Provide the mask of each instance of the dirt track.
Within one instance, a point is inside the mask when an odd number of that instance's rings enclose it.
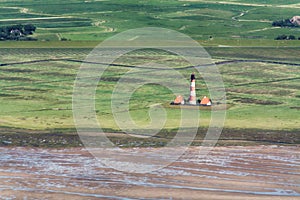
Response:
[[[182,157],[177,161],[163,169],[145,174],[135,174],[117,171],[105,166],[100,162],[94,159],[86,150],[78,148],[68,149],[54,149],[4,148],[0,148],[0,199],[158,199],[273,199],[300,199],[300,152],[299,147],[277,146],[253,146],[251,147],[216,147],[209,156],[204,158],[199,156],[198,147],[193,147]],[[152,150],[146,148],[139,150],[146,151]],[[125,151],[131,151],[134,149],[126,149]]]

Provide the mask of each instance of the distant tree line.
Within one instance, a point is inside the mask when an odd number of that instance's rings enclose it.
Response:
[[[290,21],[290,19],[286,19],[284,20],[274,21],[272,24],[272,26],[287,27],[297,27],[299,26],[295,24]]]
[[[26,24],[24,25],[20,24],[18,25],[13,25],[0,27],[0,40],[4,41],[7,40],[37,40],[28,36],[33,34],[35,32],[36,28],[34,25],[30,24]]]
[[[296,40],[296,39],[300,40],[300,37],[297,38],[293,35],[288,35],[282,34],[284,35],[280,35],[275,38],[275,40]]]

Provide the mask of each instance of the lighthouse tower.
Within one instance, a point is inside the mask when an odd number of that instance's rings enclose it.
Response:
[[[191,80],[190,91],[189,104],[194,105],[196,105],[196,97],[195,82],[195,75],[193,72],[191,75]]]

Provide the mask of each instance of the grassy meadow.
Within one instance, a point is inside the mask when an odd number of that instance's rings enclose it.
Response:
[[[300,36],[300,28],[275,28],[271,26],[272,21],[290,18],[298,13],[300,5],[290,0],[283,1],[279,0],[264,1],[246,0],[219,2],[207,0],[175,1],[158,0],[138,2],[125,0],[115,1],[93,1],[72,0],[65,2],[54,0],[49,2],[44,0],[35,1],[31,0],[23,1],[0,1],[0,26],[22,23],[31,23],[37,26],[37,32],[32,36],[39,40],[34,42],[0,41],[0,125],[2,134],[0,141],[8,141],[12,134],[25,133],[32,139],[32,134],[69,132],[73,134],[75,129],[72,110],[72,98],[74,82],[82,61],[99,42],[118,33],[129,29],[152,26],[172,29],[188,35],[203,45],[218,67],[223,79],[226,91],[226,101],[227,105],[225,125],[222,140],[233,140],[283,142],[295,144],[300,142],[299,134],[300,128],[299,116],[300,108],[300,63],[299,50],[300,40],[290,41],[274,41],[275,37],[281,34]],[[140,63],[146,63],[150,60],[159,63],[168,63],[176,68],[183,68],[189,65],[181,60],[179,56],[152,50],[141,50],[117,59],[116,66],[110,66],[105,72],[98,85],[96,95],[96,112],[103,128],[110,133],[120,131],[112,116],[110,97],[117,81],[126,73]],[[180,110],[168,105],[175,97],[171,91],[161,86],[151,84],[142,87],[133,94],[130,103],[130,114],[137,124],[145,125],[150,121],[148,111],[152,104],[160,104],[164,106],[168,115],[168,119],[161,134],[165,136],[161,141],[166,142],[167,135],[178,128]],[[199,141],[202,137],[201,133],[209,126],[211,114],[209,109],[200,110]],[[200,77],[195,88],[199,98],[208,94],[205,83]],[[180,71],[188,81],[191,71],[187,69]],[[24,144],[20,141],[14,144],[31,145],[28,143]],[[188,91],[184,96],[188,98]],[[60,134],[54,137],[61,138]],[[127,68],[122,65],[132,66]]]
[[[148,26],[168,28],[179,31],[188,35],[197,40],[222,39],[238,38],[245,39],[273,39],[280,34],[295,34],[300,38],[299,29],[279,29],[271,26],[272,21],[290,18],[298,14],[299,4],[295,4],[295,1],[290,0],[284,1],[278,1],[274,0],[262,2],[249,0],[227,1],[220,2],[209,0],[176,1],[158,0],[136,2],[138,1],[118,0],[103,1],[93,0],[72,0],[63,2],[58,0],[49,1],[41,0],[37,1],[29,0],[25,1],[17,0],[12,1],[4,1],[0,2],[0,26],[23,23],[31,23],[37,26],[37,33],[33,36],[42,41],[51,41],[65,39],[79,41],[100,41],[119,32],[133,28],[150,27]]]

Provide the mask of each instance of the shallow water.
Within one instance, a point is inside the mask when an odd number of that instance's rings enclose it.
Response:
[[[199,149],[194,147],[178,160],[165,168],[147,174],[139,174],[117,171],[105,165],[95,158],[86,150],[82,148],[62,149],[7,148],[0,148],[0,199],[103,199],[210,199],[231,199],[236,198],[271,199],[300,199],[300,147],[272,146],[253,146],[251,147],[217,147],[206,157],[199,155]],[[148,151],[152,149],[144,148],[139,151]],[[124,149],[129,152],[133,149]]]

